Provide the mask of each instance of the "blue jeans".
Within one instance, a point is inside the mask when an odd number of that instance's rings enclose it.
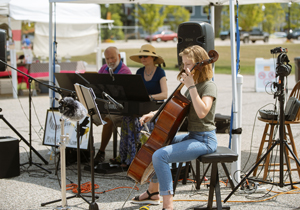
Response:
[[[155,174],[151,181],[156,183],[159,182],[160,188],[160,195],[168,195],[173,194],[173,189],[172,176],[170,168],[169,163],[184,162],[190,161],[195,159],[201,155],[212,153],[216,150],[217,146],[216,132],[214,129],[213,131],[203,132],[188,132],[190,133],[175,136],[170,145],[166,146],[155,151],[152,157],[152,160],[156,175]]]

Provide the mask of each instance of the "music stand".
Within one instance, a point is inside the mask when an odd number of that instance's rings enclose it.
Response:
[[[95,202],[95,198],[94,177],[94,155],[95,151],[93,135],[93,123],[94,123],[98,126],[104,124],[104,122],[102,119],[95,100],[96,98],[95,96],[92,88],[88,88],[82,85],[76,83],[75,85],[74,83],[75,90],[77,94],[79,100],[85,107],[88,111],[88,114],[90,117],[91,124],[90,129],[90,136],[89,140],[90,150],[90,161],[91,175],[92,195],[92,201],[90,205],[90,210],[97,210],[99,209],[97,203]]]
[[[87,73],[83,74],[61,73],[55,73],[56,80],[61,87],[71,90],[75,90],[73,85],[77,83],[93,89],[94,93],[97,98],[102,98],[102,92],[104,91],[116,100],[127,101],[138,101],[149,102],[150,100],[149,95],[144,83],[141,75],[119,74],[114,74],[114,80],[109,74]],[[137,90],[139,91],[132,91]]]

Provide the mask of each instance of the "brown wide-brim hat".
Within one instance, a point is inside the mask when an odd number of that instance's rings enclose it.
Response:
[[[142,46],[138,54],[131,55],[130,58],[132,60],[136,62],[141,63],[141,58],[140,60],[139,56],[151,56],[156,58],[154,62],[154,64],[160,64],[164,63],[164,59],[160,56],[156,54],[156,50],[155,49],[152,45],[148,44],[146,44]]]

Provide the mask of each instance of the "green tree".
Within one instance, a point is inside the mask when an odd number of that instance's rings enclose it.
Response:
[[[290,11],[290,15],[291,27],[292,29],[296,29],[300,28],[300,12],[299,14],[300,8],[300,4],[298,3],[292,3],[291,6]],[[288,11],[288,8],[285,10]]]
[[[136,12],[137,14],[136,18],[138,19],[139,23],[147,33],[152,34],[156,31],[157,31],[159,27],[163,26],[164,22],[164,18],[165,19],[167,14],[162,12],[163,7],[162,5],[148,4],[142,4],[144,5],[140,5],[136,8],[138,8]]]
[[[239,26],[243,28],[241,29],[248,31],[257,26],[261,23],[263,19],[263,15],[261,6],[258,4],[251,4],[249,5],[240,5],[239,8]]]
[[[190,18],[190,14],[188,10],[184,7],[178,6],[166,6],[164,10],[165,15],[166,13],[166,18],[165,23],[169,25],[170,25],[171,30],[176,31],[177,31],[177,28],[180,23],[188,21]]]
[[[219,37],[219,35],[221,27],[222,15],[222,11],[223,5],[218,5],[220,6],[215,6],[215,37]]]
[[[229,30],[230,28],[230,19],[229,15],[230,13],[229,6],[223,6],[221,16],[221,29],[222,31]]]
[[[260,4],[242,5],[239,6],[238,14],[239,20],[239,25],[242,29],[247,31],[250,30],[254,27],[262,27],[263,30],[267,32],[272,33],[275,31],[280,31],[280,29],[285,20],[284,19],[285,15],[280,3],[270,3],[266,4]],[[229,7],[224,5],[222,13],[222,29],[227,31],[230,27],[229,12]],[[263,11],[263,5],[264,5],[265,9]]]
[[[105,19],[109,18],[114,21],[113,25],[116,26],[123,26],[122,18],[123,20],[125,16],[123,12],[124,11],[123,8],[122,4],[107,4],[105,5],[101,4],[101,18]],[[121,40],[119,39],[124,39],[124,34],[121,28],[114,28],[110,29],[108,28],[105,28],[101,29],[101,38],[102,40],[109,39],[116,39]]]
[[[276,31],[280,31],[281,26],[284,21],[285,14],[284,13],[280,4],[281,3],[272,3],[268,4],[264,4],[266,10],[262,11],[263,15],[263,23],[262,21],[263,26],[263,30],[269,33],[273,33]],[[262,7],[262,4],[261,5]]]

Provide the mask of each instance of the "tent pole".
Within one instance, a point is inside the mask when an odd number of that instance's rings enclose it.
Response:
[[[96,57],[96,61],[97,67],[96,65],[97,70],[96,68],[97,72],[98,72],[103,64],[102,65],[102,60],[101,45],[101,41],[102,43],[101,36],[101,24],[98,24],[98,43]]]
[[[53,59],[52,54],[52,37],[53,39],[52,24],[53,20],[52,19],[52,13],[53,11],[52,4],[53,3],[49,2],[49,62],[48,60],[49,68],[49,85],[52,85],[53,83],[53,76],[52,59]],[[51,90],[49,90],[49,99],[50,97],[49,107],[52,107],[53,99],[53,91]]]
[[[233,119],[232,130],[236,130],[238,127],[238,113],[239,115],[237,96],[236,66],[235,64],[236,62],[236,53],[235,32],[235,19],[234,0],[230,0],[230,28],[231,50],[231,61],[232,83],[232,101],[233,115]],[[232,137],[232,144],[231,146],[232,150],[238,154],[238,161],[232,163],[231,171],[231,175],[234,176],[233,180],[236,184],[240,182],[240,158],[241,160],[240,153],[240,144],[239,135],[237,134],[233,134]]]
[[[211,24],[213,29],[214,35],[215,33],[215,7],[212,3],[211,8],[211,15],[210,20],[211,18]],[[215,64],[212,65],[213,71],[213,75],[215,78]]]

